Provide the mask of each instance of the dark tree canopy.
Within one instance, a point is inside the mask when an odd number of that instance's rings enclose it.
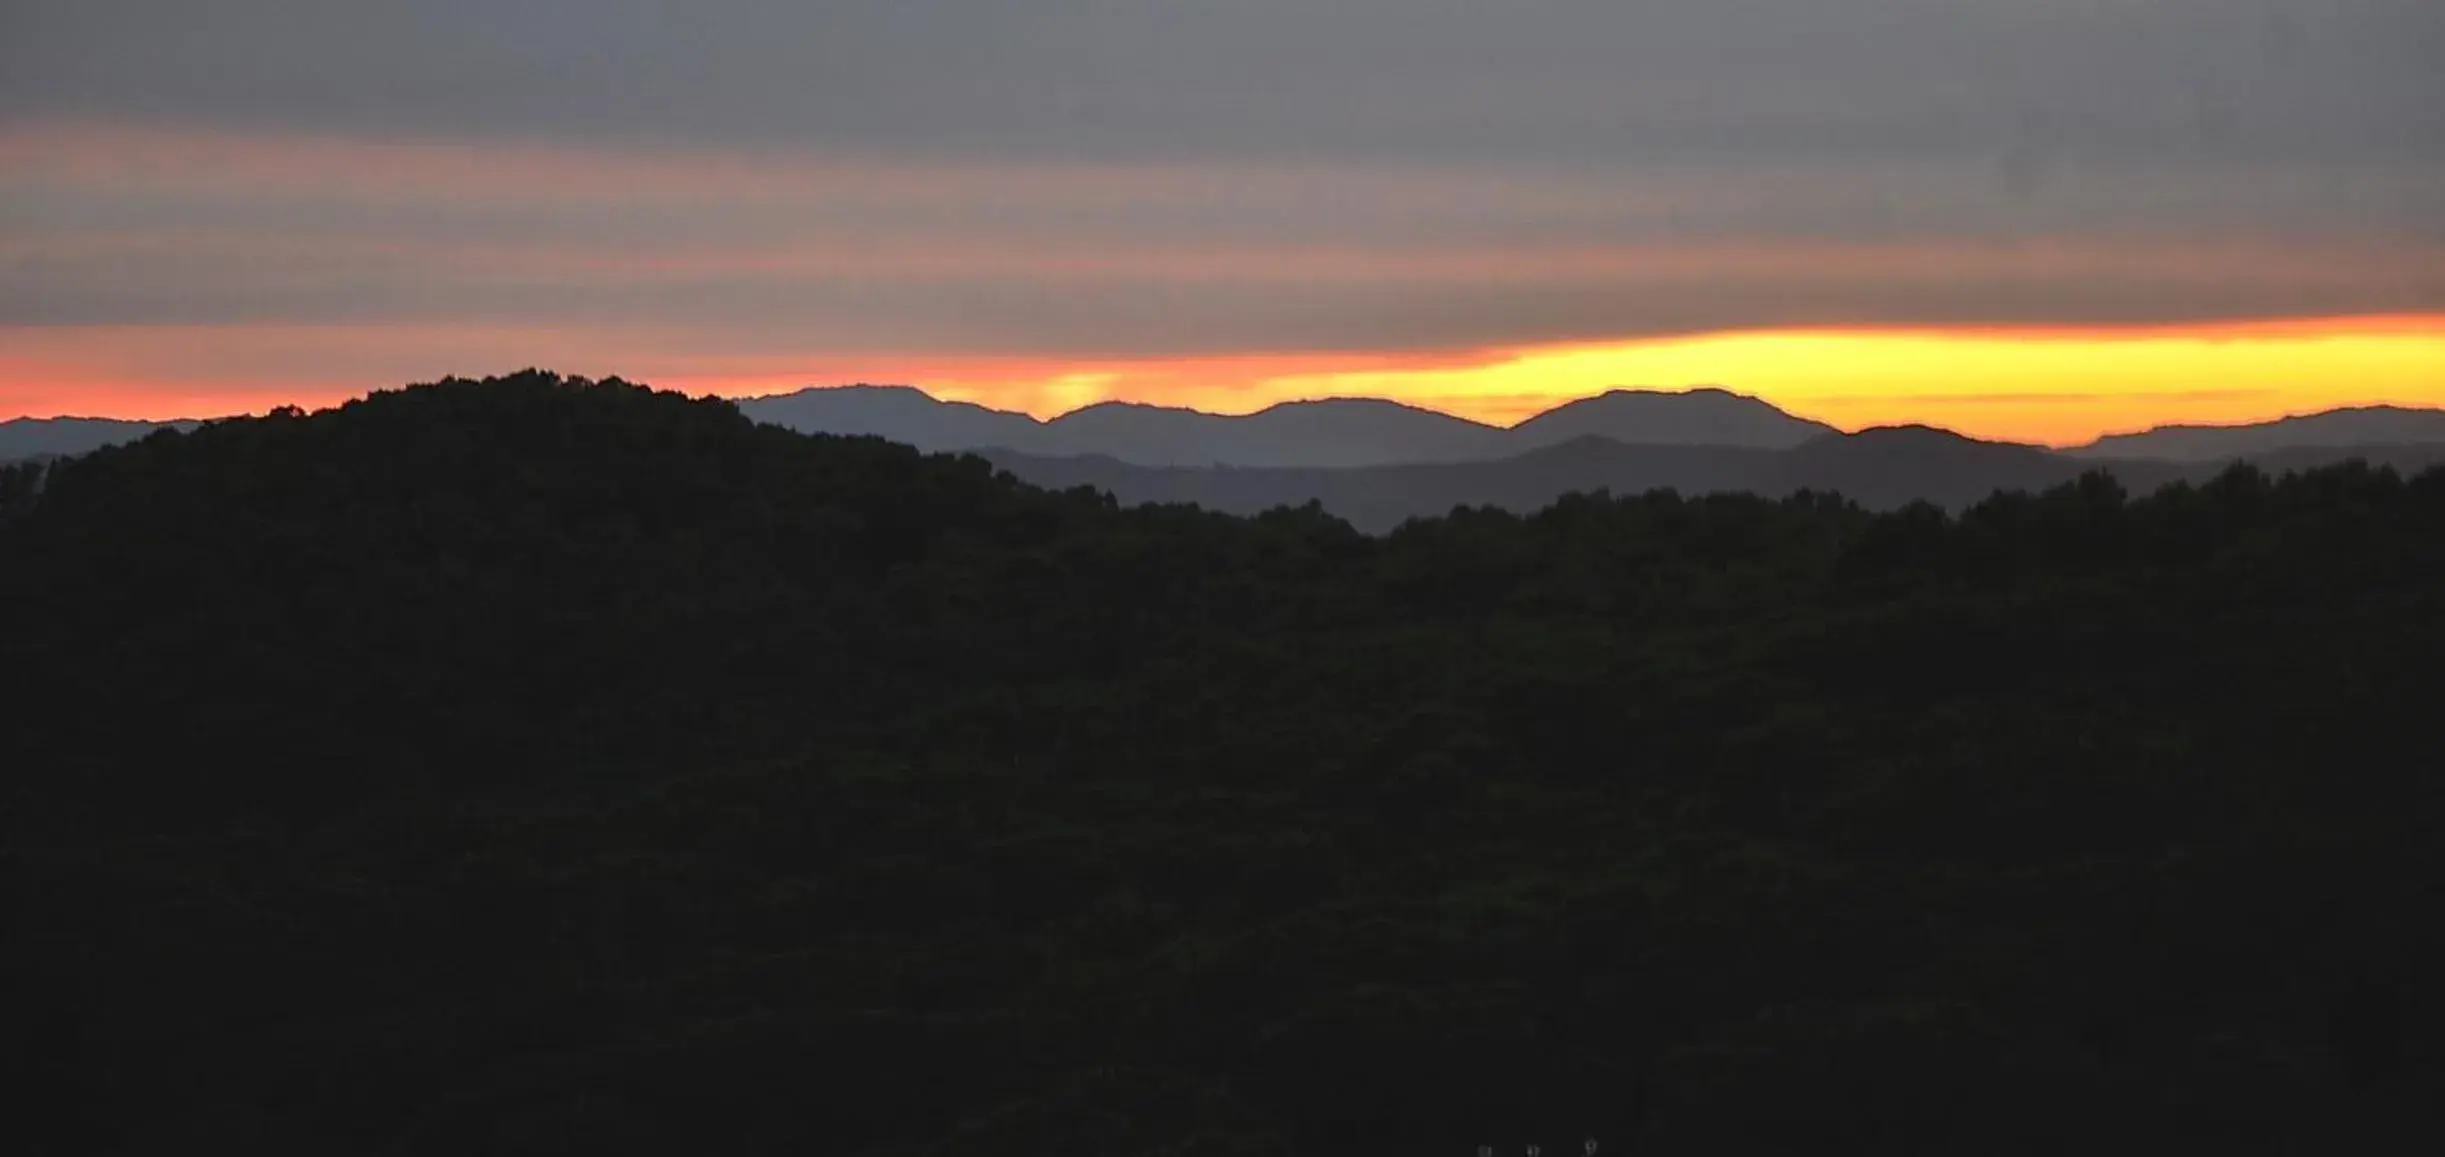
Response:
[[[2348,466],[2130,495],[2102,476],[1972,507],[1871,514],[1842,499],[1576,495],[1530,517],[1465,508],[1370,538],[1312,507],[1241,518],[1029,488],[979,460],[754,425],[725,403],[532,373],[387,391],[330,412],[223,421],[0,476],[0,638],[7,641],[5,1042],[28,1152],[813,1152],[843,1154],[1457,1154],[1604,1139],[1606,1153],[2343,1151],[2439,1131],[2445,1072],[2437,708],[2445,633],[2445,479]]]

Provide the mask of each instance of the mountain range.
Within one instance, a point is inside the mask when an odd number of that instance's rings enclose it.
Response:
[[[934,398],[912,387],[855,385],[740,400],[738,409],[759,421],[808,433],[876,436],[931,452],[974,451],[1028,482],[1054,488],[1094,486],[1125,502],[1179,502],[1243,513],[1312,501],[1368,532],[1469,504],[1533,511],[1572,491],[1674,489],[1685,493],[1835,491],[1879,510],[1922,500],[1958,509],[2000,490],[2040,490],[2101,469],[2135,492],[2210,477],[2240,458],[2276,473],[2357,458],[2407,471],[2445,462],[2445,410],[2368,406],[2232,427],[2169,426],[2062,450],[1974,439],[1921,425],[1846,433],[1726,389],[1617,390],[1556,407],[1506,428],[1390,401],[1348,398],[1290,402],[1238,416],[1124,402],[1099,403],[1051,419]],[[155,423],[63,418],[0,421],[0,461],[78,453],[149,434]]]
[[[1384,399],[1340,398],[1282,403],[1247,415],[1216,415],[1191,409],[1124,402],[1097,403],[1046,421],[962,402],[941,402],[911,387],[860,385],[806,389],[791,394],[741,400],[740,409],[756,419],[805,432],[875,435],[928,450],[996,450],[1040,457],[1100,455],[1133,465],[1338,468],[1496,460],[1591,435],[1624,444],[1714,445],[1782,449],[1837,431],[1824,424],[1790,415],[1761,400],[1715,388],[1675,392],[1619,390],[1565,404],[1507,429]]]

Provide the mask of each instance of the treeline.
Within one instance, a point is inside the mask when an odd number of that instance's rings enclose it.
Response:
[[[1027,487],[978,459],[756,426],[723,403],[533,373],[384,392],[334,411],[215,423],[60,462],[40,485],[0,475],[0,639],[7,639],[8,1046],[35,1151],[1093,1153],[1452,1153],[1599,1137],[1607,1153],[2293,1151],[2444,1134],[2437,699],[2445,625],[2445,478],[2345,466],[2277,479],[2250,470],[2134,498],[2103,476],[1970,508],[1871,514],[1838,497],[1574,496],[1532,516],[1463,509],[1371,538],[1311,507],[1240,518]]]

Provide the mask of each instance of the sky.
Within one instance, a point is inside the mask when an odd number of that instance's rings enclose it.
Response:
[[[864,380],[1046,415],[1114,397],[1239,413],[1297,397],[1380,395],[1502,423],[1604,388],[1724,385],[1848,428],[1907,421],[2054,444],[2167,422],[2238,422],[2362,402],[2445,405],[2445,31],[2445,4],[2421,0],[375,0],[0,0],[0,415],[198,416],[334,402],[376,387],[534,366],[734,396]]]

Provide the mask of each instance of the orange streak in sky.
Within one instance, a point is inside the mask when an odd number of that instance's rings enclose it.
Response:
[[[1760,330],[1483,350],[1314,354],[1293,352],[1162,358],[946,357],[899,353],[723,356],[692,353],[711,342],[623,332],[372,327],[25,328],[1,331],[0,414],[177,417],[260,411],[279,404],[328,405],[363,391],[456,373],[472,375],[536,365],[595,376],[614,374],[692,393],[739,397],[856,381],[916,384],[939,396],[1050,416],[1102,400],[1127,400],[1244,414],[1283,401],[1338,396],[1384,397],[1501,424],[1610,388],[1721,385],[1848,429],[1916,421],[1986,437],[2059,444],[2170,422],[2235,423],[2362,403],[2445,406],[2445,315],[2110,327]]]

